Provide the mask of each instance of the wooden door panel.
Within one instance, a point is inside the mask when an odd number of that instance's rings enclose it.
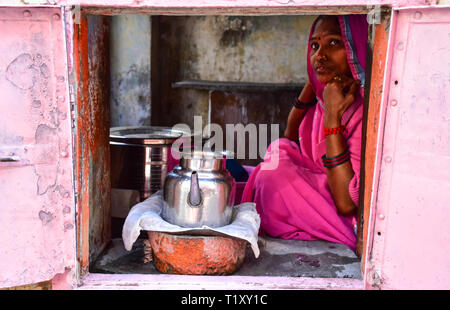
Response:
[[[450,25],[450,8],[406,8],[394,11],[389,53],[387,62],[389,67],[385,82],[386,93],[383,105],[383,119],[380,125],[384,131],[378,143],[379,158],[377,164],[378,175],[371,213],[371,220],[369,232],[371,243],[366,270],[366,281],[368,287],[388,289],[450,289],[450,213],[448,208],[450,199],[450,182],[449,178],[450,164],[450,140],[449,71],[450,47],[449,43]]]
[[[74,268],[75,246],[73,183],[72,140],[70,108],[67,78],[67,56],[62,12],[60,8],[0,8],[0,83],[0,243],[0,287],[8,287],[49,280],[59,273],[63,273],[66,268]]]

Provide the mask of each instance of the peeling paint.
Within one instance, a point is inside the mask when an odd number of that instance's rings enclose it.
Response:
[[[68,198],[70,197],[70,192],[61,185],[57,185],[55,188],[55,191],[61,196],[59,197]]]
[[[71,213],[71,208],[69,206],[65,206],[63,209],[63,214],[65,214],[66,215]]]
[[[112,80],[111,91],[112,89],[111,100],[111,126],[146,126],[150,125],[150,72],[148,67],[133,65],[127,72],[117,73]]]
[[[109,91],[108,62],[104,61],[103,57],[109,57],[109,18],[100,16],[89,16],[81,18],[81,23],[75,26],[74,35],[74,48],[77,52],[74,56],[74,67],[78,76],[77,85],[76,133],[75,137],[76,151],[74,155],[76,167],[76,187],[78,192],[76,197],[79,207],[77,215],[78,225],[77,229],[78,235],[78,257],[82,274],[88,271],[89,261],[94,260],[104,247],[110,237],[110,202],[109,193],[110,189],[109,162]]]
[[[27,90],[32,88],[35,84],[38,78],[39,70],[34,66],[34,62],[32,56],[28,53],[23,53],[16,57],[8,66],[6,72],[6,79],[11,82],[14,86],[19,88],[23,90]]]
[[[42,76],[46,79],[50,78],[50,71],[47,65],[48,64],[42,63],[44,64],[41,64],[39,68],[40,68],[40,72]]]
[[[151,32],[150,16],[142,15],[123,15],[111,17],[111,24],[110,44],[111,54],[110,59],[111,65],[111,100],[111,127],[122,126],[149,126],[151,113],[151,92],[150,94],[151,82],[150,58],[151,52],[150,48]]]
[[[5,125],[1,125],[0,130],[0,145],[4,146],[8,145],[15,146],[19,146],[23,144],[24,142],[24,138],[25,137],[16,135],[15,133],[8,129]]]
[[[74,225],[71,223],[65,223],[64,226],[64,231],[70,230],[74,228]]]
[[[53,214],[50,212],[42,211],[42,209],[39,213],[39,218],[42,222],[45,225],[49,224],[54,218]]]
[[[249,34],[248,29],[251,29],[251,22],[247,19],[242,18],[233,16],[228,17],[226,16],[218,16],[215,21],[224,20],[225,24],[223,28],[221,37],[219,41],[220,42],[220,46],[225,47],[235,47],[239,44],[243,44],[245,40]]]
[[[41,106],[41,101],[39,100],[33,100],[32,103],[32,107],[35,108],[40,108]]]
[[[42,124],[37,127],[35,137],[36,145],[44,147],[37,148],[38,151],[36,161],[48,164],[43,164],[35,165],[35,171],[38,176],[37,187],[37,191],[38,195],[43,195],[52,187],[56,184],[58,165],[59,141],[56,129],[51,128],[46,125]]]

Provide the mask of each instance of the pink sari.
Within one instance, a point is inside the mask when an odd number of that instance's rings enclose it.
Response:
[[[356,223],[356,216],[342,216],[338,214],[327,183],[326,169],[322,165],[321,157],[326,151],[326,143],[323,131],[323,103],[322,94],[325,85],[317,81],[309,60],[307,66],[309,79],[312,84],[318,100],[318,104],[308,110],[299,128],[299,143],[282,138],[274,142],[269,146],[263,163],[257,166],[250,176],[243,193],[242,202],[254,201],[261,218],[260,233],[284,239],[313,240],[320,239],[345,244],[355,251],[356,241],[355,227]],[[342,124],[345,124],[347,129],[344,134],[350,152],[351,164],[355,174],[349,185],[349,192],[355,204],[359,203],[360,165],[363,105],[363,92],[367,34],[367,24],[365,15],[338,16],[339,22],[347,53],[347,57],[354,79],[358,79],[363,83],[360,92],[355,100],[343,115]],[[274,156],[278,156],[278,167],[274,169],[266,169],[263,165],[273,160]],[[311,29],[310,38],[314,29],[315,21]]]

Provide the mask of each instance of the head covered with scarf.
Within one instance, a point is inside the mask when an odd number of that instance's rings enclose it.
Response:
[[[353,111],[363,102],[365,78],[366,60],[366,51],[368,32],[368,24],[365,15],[345,15],[343,16],[336,16],[339,26],[346,53],[347,62],[354,80],[359,80],[361,83],[359,93],[353,103],[344,114],[343,119],[343,123],[345,124],[351,116]],[[311,44],[308,44],[308,52],[307,71],[309,80],[313,88],[320,105],[323,107],[323,91],[326,85],[318,80],[312,64],[309,57],[311,53]],[[313,23],[309,36],[309,41],[311,41],[316,26],[319,20],[325,16],[319,16]]]

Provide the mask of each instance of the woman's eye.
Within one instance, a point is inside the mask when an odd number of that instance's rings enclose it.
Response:
[[[336,39],[332,39],[330,42],[331,47],[332,46],[336,46],[339,45],[340,41]]]
[[[318,43],[314,42],[312,43],[311,43],[310,47],[311,45],[311,49],[315,50],[318,49]]]

